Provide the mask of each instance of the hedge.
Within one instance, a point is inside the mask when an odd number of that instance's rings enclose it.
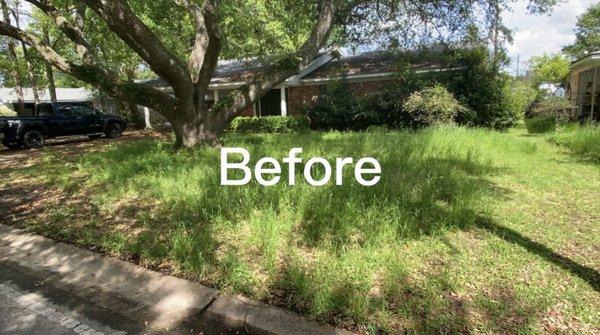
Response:
[[[305,131],[309,130],[309,119],[305,116],[289,116],[285,117],[279,116],[269,116],[265,117],[238,117],[233,120],[230,125],[229,131],[239,133],[289,133]]]

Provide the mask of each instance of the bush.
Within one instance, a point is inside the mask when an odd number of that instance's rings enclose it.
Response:
[[[520,118],[519,112],[512,108],[505,89],[510,76],[498,72],[498,70],[489,59],[489,54],[484,47],[467,50],[454,50],[448,53],[444,62],[446,67],[458,70],[443,72],[437,75],[437,81],[445,85],[450,92],[466,107],[474,113],[465,113],[456,118],[459,124],[480,126],[500,130],[504,130],[514,126]]]
[[[556,130],[557,121],[554,117],[550,116],[536,116],[538,117],[528,118],[524,120],[526,128],[527,128],[528,132],[534,134],[539,133],[543,133],[552,132]]]
[[[600,125],[585,125],[553,134],[550,138],[556,144],[566,147],[575,153],[593,162],[600,163]]]
[[[360,98],[351,92],[346,82],[342,81],[328,85],[319,97],[315,104],[306,107],[304,111],[310,120],[311,128],[326,130],[364,130],[373,125],[380,125],[383,123],[380,116],[373,109],[369,107],[369,99],[364,98]]]
[[[403,106],[405,111],[410,117],[415,127],[443,124],[453,124],[455,118],[458,114],[466,112],[466,108],[462,106],[446,88],[440,85],[437,85],[412,93],[405,102]]]
[[[10,108],[4,105],[0,105],[0,116],[15,116],[18,114]]]
[[[305,131],[309,129],[309,120],[304,116],[290,116],[286,117],[278,116],[269,116],[265,117],[238,117],[233,120],[230,125],[230,131],[241,133],[289,133]]]
[[[570,117],[568,111],[570,107],[570,103],[566,98],[558,97],[552,97],[541,100],[534,103],[528,112],[525,121],[526,129],[527,127],[529,133],[546,133],[555,131],[558,125],[566,124]]]
[[[523,118],[524,109],[530,101],[533,93],[531,90],[524,91],[520,86],[515,90],[509,76],[501,73],[491,63],[487,50],[483,47],[469,50],[425,51],[418,53],[406,53],[404,61],[397,63],[397,83],[381,92],[376,92],[366,97],[357,97],[343,81],[327,87],[314,106],[306,107],[305,112],[311,120],[311,126],[320,129],[351,130],[363,130],[373,125],[386,125],[392,128],[412,127],[413,121],[410,115],[404,111],[404,104],[409,95],[428,86],[442,84],[466,109],[456,115],[455,120],[458,124],[478,126],[502,130],[512,127]],[[417,73],[411,64],[428,60],[446,68],[455,69],[450,71]]]
[[[558,121],[562,123],[567,122],[570,117],[569,113],[570,103],[568,99],[561,97],[549,97],[551,98],[544,99],[534,104],[529,114],[533,117],[551,117]]]

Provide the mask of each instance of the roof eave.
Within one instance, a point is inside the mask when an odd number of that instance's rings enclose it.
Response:
[[[568,67],[571,69],[575,69],[579,68],[584,67],[590,63],[596,61],[600,60],[600,51],[596,51],[589,54],[571,63],[572,64]]]

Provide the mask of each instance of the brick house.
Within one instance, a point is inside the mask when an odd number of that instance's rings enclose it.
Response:
[[[348,83],[350,90],[359,95],[363,95],[380,90],[394,83],[398,79],[397,68],[401,61],[401,55],[384,52],[372,52],[349,56],[345,56],[338,50],[324,53],[296,75],[289,78],[280,85],[269,92],[253,105],[248,107],[242,116],[285,116],[302,114],[303,107],[315,102],[327,84],[342,79]],[[207,95],[206,100],[213,103],[219,101],[231,91],[243,85],[247,79],[266,66],[258,61],[223,61],[219,63],[209,87],[211,94]],[[437,63],[429,61],[425,61],[418,63],[411,63],[411,69],[417,72],[434,72],[447,70]],[[159,79],[146,81],[146,84],[168,91],[172,89],[165,82]]]

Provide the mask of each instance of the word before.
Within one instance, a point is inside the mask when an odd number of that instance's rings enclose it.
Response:
[[[242,148],[221,148],[221,186],[240,186],[248,184],[251,180],[253,175],[251,170],[248,166],[251,157],[248,151]],[[333,169],[329,161],[321,157],[315,157],[308,160],[304,165],[303,174],[306,181],[313,186],[324,186],[330,182],[333,174]],[[282,167],[277,159],[270,157],[265,157],[258,160],[254,168],[254,176],[257,182],[263,186],[273,186],[279,183],[281,179]],[[360,185],[367,186],[374,186],[381,180],[381,167],[379,163],[376,159],[370,157],[360,158],[354,167],[354,175],[356,180]],[[292,186],[296,184],[296,165],[303,163],[303,159],[297,156],[303,152],[303,148],[294,148],[289,151],[288,157],[282,159],[283,163],[288,165],[288,184]],[[345,157],[347,158],[337,158],[335,168],[335,183],[339,186],[343,185],[343,172],[345,166],[354,164],[353,158]],[[238,170],[243,172],[243,178],[239,179],[230,179],[228,173],[233,170]],[[316,177],[312,174],[315,166],[320,166],[325,170],[323,174]],[[229,162],[229,156],[234,154],[242,156],[242,162]]]

